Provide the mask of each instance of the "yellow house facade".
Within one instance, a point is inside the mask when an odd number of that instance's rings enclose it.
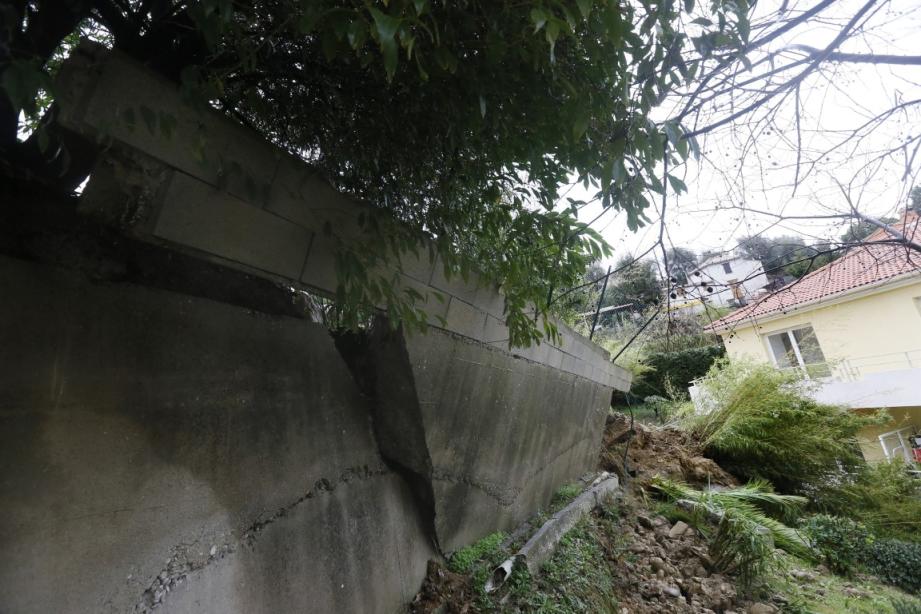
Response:
[[[784,369],[800,369],[816,382],[814,397],[822,402],[845,406],[857,411],[883,408],[893,416],[889,425],[865,429],[861,434],[861,449],[869,462],[900,457],[911,460],[921,456],[915,449],[921,435],[921,254],[885,241],[888,237],[877,232],[867,239],[868,245],[857,248],[841,258],[766,297],[715,322],[710,328],[722,336],[730,358],[769,363]],[[907,236],[920,236],[918,215],[908,213],[901,222]]]

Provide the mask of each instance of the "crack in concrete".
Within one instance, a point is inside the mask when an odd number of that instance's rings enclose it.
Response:
[[[508,507],[514,504],[521,492],[521,488],[506,486],[496,482],[483,478],[478,478],[473,476],[456,474],[440,468],[434,468],[431,474],[432,479],[438,481],[444,481],[455,484],[460,483],[478,489],[495,500],[504,507]]]
[[[461,483],[478,489],[497,501],[501,505],[505,507],[511,507],[524,489],[524,486],[507,486],[491,480],[474,476],[456,474],[441,468],[434,468],[431,476],[433,480],[445,481],[452,483]],[[532,481],[549,467],[555,463],[563,456],[592,438],[587,437],[578,440],[559,452],[535,471],[524,477],[523,483],[526,484]]]
[[[334,480],[323,478],[317,480],[312,488],[290,503],[278,509],[267,517],[254,521],[241,533],[240,537],[234,537],[232,531],[230,540],[220,545],[212,544],[206,556],[203,552],[194,552],[201,548],[200,539],[189,543],[181,543],[174,546],[164,568],[157,575],[142,595],[134,609],[138,614],[148,613],[160,606],[168,593],[181,583],[190,575],[235,552],[242,546],[252,548],[261,532],[271,524],[289,515],[293,510],[306,501],[315,497],[331,493],[341,486],[351,482],[370,479],[391,473],[390,469],[382,462],[373,466],[365,465],[347,468]]]

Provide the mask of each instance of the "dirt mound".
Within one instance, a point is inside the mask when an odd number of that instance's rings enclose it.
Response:
[[[653,476],[658,475],[695,484],[733,486],[738,484],[737,480],[711,460],[703,456],[699,443],[689,433],[670,426],[657,427],[644,425],[638,422],[631,423],[630,417],[617,412],[608,416],[604,432],[602,449],[599,458],[599,468],[617,474],[624,484],[631,484],[634,489],[643,488]],[[626,468],[623,460],[626,448]]]
[[[429,614],[437,611],[446,614],[464,614],[471,610],[475,596],[475,591],[469,576],[452,572],[439,562],[430,560],[428,564],[426,577],[420,590],[410,605],[409,610],[411,614]]]

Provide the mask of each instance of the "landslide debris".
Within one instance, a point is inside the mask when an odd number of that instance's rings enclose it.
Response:
[[[688,433],[672,426],[648,426],[638,422],[631,423],[630,417],[621,413],[612,413],[607,417],[602,446],[599,455],[599,469],[617,474],[623,484],[629,484],[634,494],[640,494],[651,478],[657,475],[698,485],[723,486],[730,487],[739,485],[738,480],[721,468],[711,459],[704,457],[699,443]],[[626,449],[626,465],[623,459]]]

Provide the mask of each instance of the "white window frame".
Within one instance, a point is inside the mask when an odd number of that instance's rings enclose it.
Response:
[[[906,440],[905,434],[911,431],[912,427],[907,426],[878,435],[878,438],[886,459],[891,462],[895,453],[899,450],[905,462],[909,463],[914,460],[910,452],[912,448]],[[891,448],[886,444],[886,438],[895,437],[898,439],[898,445]]]
[[[807,328],[811,328],[821,351],[824,357],[824,351],[816,333],[814,326],[810,323],[805,323],[798,325],[773,331],[763,334],[763,341],[766,351],[775,367],[779,369],[787,368],[779,365],[776,357],[770,343],[770,337],[781,334],[787,335],[793,349],[797,364],[794,368],[798,368],[809,378],[807,366],[800,351],[798,343],[793,335],[793,331]],[[808,363],[811,364],[823,364],[823,363]],[[824,364],[828,364],[826,360]]]

